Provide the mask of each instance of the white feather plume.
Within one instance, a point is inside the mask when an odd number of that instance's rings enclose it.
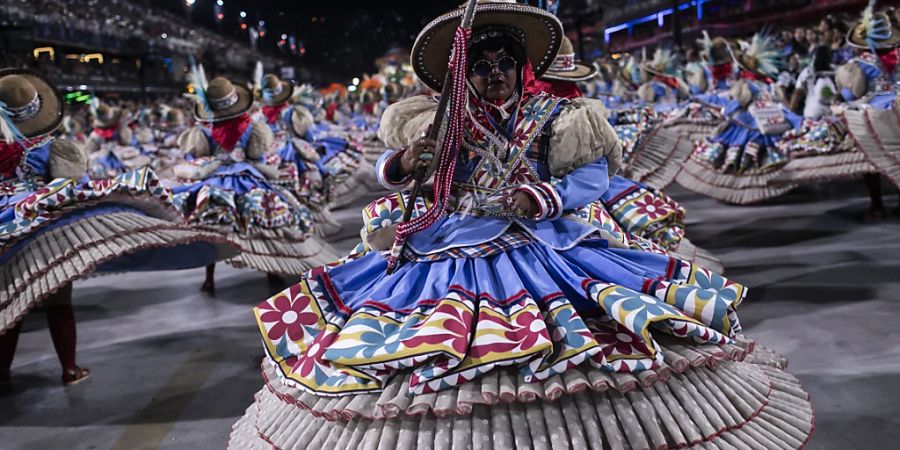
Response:
[[[191,66],[191,84],[193,84],[195,100],[207,111],[211,111],[206,94],[208,87],[208,81],[202,64],[198,64],[192,54],[189,58]]]
[[[253,79],[253,87],[252,85],[253,90],[258,91],[262,89],[262,81],[264,74],[264,69],[262,61],[257,61],[254,69],[253,76],[252,81]]]
[[[775,44],[774,38],[765,30],[755,34],[744,52],[749,57],[757,61],[757,65],[756,69],[760,72],[768,76],[776,76],[780,68],[780,53]]]
[[[711,53],[713,45],[713,41],[706,30],[702,30],[702,38],[697,40],[697,42],[700,46],[700,54],[701,58],[705,61],[710,61],[712,57]]]

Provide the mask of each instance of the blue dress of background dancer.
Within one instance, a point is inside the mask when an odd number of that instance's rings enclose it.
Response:
[[[141,271],[180,270],[201,267],[216,261],[218,252],[215,246],[207,242],[196,242],[169,248],[150,248],[119,256],[102,264],[96,268],[96,273],[111,273]],[[0,195],[0,228],[10,227],[16,218],[15,210],[16,204],[30,196],[50,178],[50,149],[53,141],[49,140],[41,145],[26,151],[22,163],[26,180],[5,179],[0,181],[0,185],[7,183],[17,183],[20,187],[15,193],[8,195]],[[85,202],[74,207],[68,212],[54,219],[45,226],[40,227],[34,232],[18,239],[0,255],[0,265],[4,264],[12,258],[29,243],[43,234],[83,219],[111,214],[126,212],[144,214],[139,210],[122,202],[104,201],[99,203]],[[89,178],[85,174],[79,182],[79,188],[88,189]]]

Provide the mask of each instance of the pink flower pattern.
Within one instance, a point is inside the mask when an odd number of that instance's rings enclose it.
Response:
[[[651,195],[647,195],[643,198],[635,201],[634,204],[638,209],[638,214],[647,215],[651,220],[655,220],[660,217],[664,216],[670,212],[669,205],[661,199],[656,198]]]
[[[261,311],[260,320],[265,324],[272,324],[267,333],[269,340],[278,341],[286,334],[291,341],[300,341],[306,333],[305,328],[317,325],[319,319],[318,315],[308,310],[311,300],[309,296],[302,294],[297,295],[292,302],[284,292],[275,297],[272,301],[263,303],[258,307]]]

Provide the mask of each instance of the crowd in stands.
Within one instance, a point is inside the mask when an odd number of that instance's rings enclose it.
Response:
[[[249,41],[239,41],[191,23],[183,17],[161,8],[147,7],[123,0],[6,0],[4,19],[13,26],[30,30],[29,36],[38,41],[56,42],[127,54],[151,53],[184,55],[189,53],[215,55],[220,59],[217,63],[224,66],[241,67],[260,58],[274,64],[277,60],[269,55],[261,54],[250,47]]]

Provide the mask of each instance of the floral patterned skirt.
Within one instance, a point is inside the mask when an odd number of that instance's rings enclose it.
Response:
[[[763,134],[757,130],[747,128],[737,124],[729,124],[720,134],[713,138],[696,142],[691,158],[721,173],[753,174],[770,171],[787,163],[789,158],[776,146],[777,138]]]
[[[386,275],[387,262],[381,253],[373,252],[341,264],[312,270],[299,283],[258,305],[254,310],[268,355],[282,378],[297,387],[328,396],[380,390],[391,377],[401,371],[412,371],[408,386],[412,393],[432,392],[457,386],[500,367],[514,367],[529,381],[543,380],[585,363],[610,372],[638,372],[659,367],[663,359],[654,336],[666,335],[692,343],[729,344],[740,328],[734,309],[744,297],[747,289],[697,266],[659,254],[633,250],[607,248],[607,240],[588,238],[569,250],[557,251],[535,240],[492,252],[489,256],[449,258],[433,261],[407,261],[392,275]]]
[[[677,247],[685,236],[684,221],[686,212],[682,206],[662,192],[654,190],[640,183],[616,175],[610,181],[610,187],[600,200],[621,228],[629,233],[649,240],[667,249]]]
[[[786,132],[776,145],[780,151],[791,159],[835,153],[854,150],[855,143],[848,133],[846,122],[837,117],[827,117],[820,119],[805,119],[799,128]]]

